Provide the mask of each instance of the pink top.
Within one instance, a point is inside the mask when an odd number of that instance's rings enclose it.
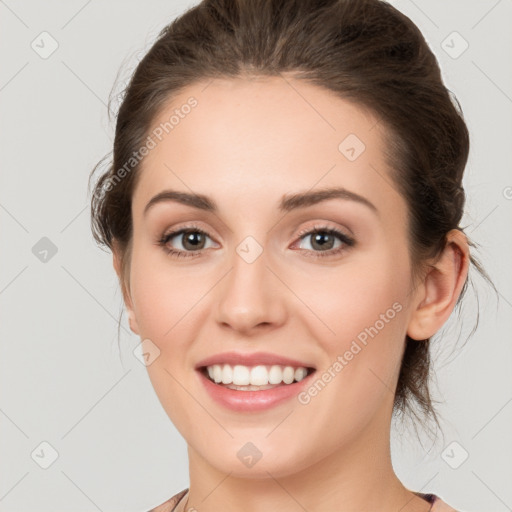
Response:
[[[160,505],[148,511],[149,512],[185,512],[185,506],[188,496],[189,489],[187,487]],[[458,512],[453,508],[451,507],[436,495],[431,494],[415,493],[419,496],[432,504],[429,512]]]

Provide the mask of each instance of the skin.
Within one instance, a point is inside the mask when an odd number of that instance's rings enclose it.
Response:
[[[203,512],[230,511],[262,512],[267,510],[324,512],[328,510],[426,512],[431,506],[402,485],[392,469],[389,440],[393,400],[406,333],[417,341],[434,335],[450,316],[467,276],[469,253],[466,237],[456,229],[448,234],[447,248],[420,282],[412,282],[406,229],[407,205],[394,186],[385,163],[382,128],[370,114],[316,86],[289,77],[217,79],[188,87],[161,111],[154,125],[164,121],[192,95],[199,103],[145,158],[132,201],[133,241],[129,280],[122,280],[121,253],[114,248],[114,266],[121,281],[131,329],[143,339],[150,339],[161,353],[146,369],[165,412],[188,443],[190,492],[187,506]],[[403,307],[307,405],[293,399],[264,412],[235,413],[213,402],[203,387],[193,366],[201,359],[223,351],[268,351],[312,363],[320,376],[366,327],[372,326],[396,302]],[[284,214],[277,209],[278,202],[287,194],[335,186],[344,187],[372,201],[379,213],[355,201],[334,199]],[[186,227],[191,221],[208,233],[202,253],[197,257],[173,259],[156,241],[172,228]],[[170,201],[156,204],[144,216],[143,209],[153,196],[167,188],[209,195],[220,207],[215,214]],[[337,237],[325,250],[315,245],[312,234],[299,239],[298,232],[320,225],[335,228],[355,238],[356,245],[331,256],[314,258],[315,254],[343,244]],[[356,134],[367,148],[356,160],[350,161],[337,148],[348,134]],[[261,255],[249,265],[235,249],[249,235],[264,249]],[[253,467],[243,465],[236,454],[250,440],[263,455]],[[180,234],[166,244],[177,250],[195,252]]]

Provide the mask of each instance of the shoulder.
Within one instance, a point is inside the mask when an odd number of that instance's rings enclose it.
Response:
[[[147,512],[173,512],[176,506],[189,490],[190,489],[186,488],[173,496],[167,500],[163,503],[155,507]],[[450,506],[437,496],[433,494],[429,495],[425,495],[432,504],[431,512],[461,512],[463,511],[458,511]]]
[[[458,511],[450,506],[442,500],[442,499],[435,495],[432,495],[432,504],[431,512],[461,512],[463,511]]]
[[[173,496],[163,503],[146,512],[172,512],[183,497],[187,493],[188,487]]]

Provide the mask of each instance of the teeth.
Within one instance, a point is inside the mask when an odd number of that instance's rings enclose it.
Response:
[[[300,381],[307,376],[308,370],[304,367],[296,367],[275,365],[269,366],[261,365],[250,367],[239,365],[232,366],[228,364],[219,365],[219,364],[206,367],[210,379],[219,384],[239,386],[259,386],[278,385],[282,383],[289,384]]]

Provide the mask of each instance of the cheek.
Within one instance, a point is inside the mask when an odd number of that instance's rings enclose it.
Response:
[[[331,380],[336,383],[332,386],[332,392],[325,395],[326,400],[334,400],[348,410],[353,410],[360,414],[367,407],[367,412],[376,407],[384,394],[393,389],[399,368],[407,324],[406,303],[408,285],[406,256],[397,256],[396,252],[390,250],[376,256],[361,258],[353,265],[337,269],[326,278],[320,270],[308,280],[308,284],[302,282],[301,287],[305,302],[316,315],[310,313],[306,316],[312,337],[320,342],[328,358],[323,369],[334,376]],[[362,406],[361,399],[367,400]]]
[[[375,336],[377,331],[381,338],[394,338],[405,320],[401,311],[405,311],[405,301],[408,282],[403,268],[407,268],[407,260],[383,251],[378,254],[368,254],[338,268],[316,268],[305,277],[297,279],[294,290],[309,308],[309,313],[303,315],[315,332],[317,339],[321,339],[331,348],[340,349],[353,339],[359,339],[363,344],[366,338]]]
[[[201,333],[211,314],[211,292],[217,279],[212,276],[212,271],[198,265],[181,265],[168,261],[166,253],[153,250],[135,249],[132,256],[131,277],[131,290],[135,314],[141,339],[148,339],[157,346],[160,355],[147,369],[157,393],[166,389],[176,393],[179,387],[169,374],[179,376],[189,371],[195,363],[190,348],[193,340],[201,338]]]
[[[187,267],[173,264],[166,260],[166,256],[163,250],[151,248],[150,250],[135,248],[132,256],[131,271],[131,289],[135,313],[141,335],[158,340],[169,337],[191,314],[194,306],[205,292],[203,279],[194,274],[194,270]]]
[[[171,420],[186,439],[197,428],[188,422],[191,405],[186,383],[191,373],[192,361],[189,361],[189,340],[195,338],[203,323],[197,319],[202,315],[200,298],[207,292],[208,287],[203,280],[193,276],[185,267],[173,266],[163,258],[152,251],[136,250],[132,253],[131,274],[131,290],[133,303],[141,340],[149,339],[158,349],[158,355],[146,368],[153,387],[160,402]]]

